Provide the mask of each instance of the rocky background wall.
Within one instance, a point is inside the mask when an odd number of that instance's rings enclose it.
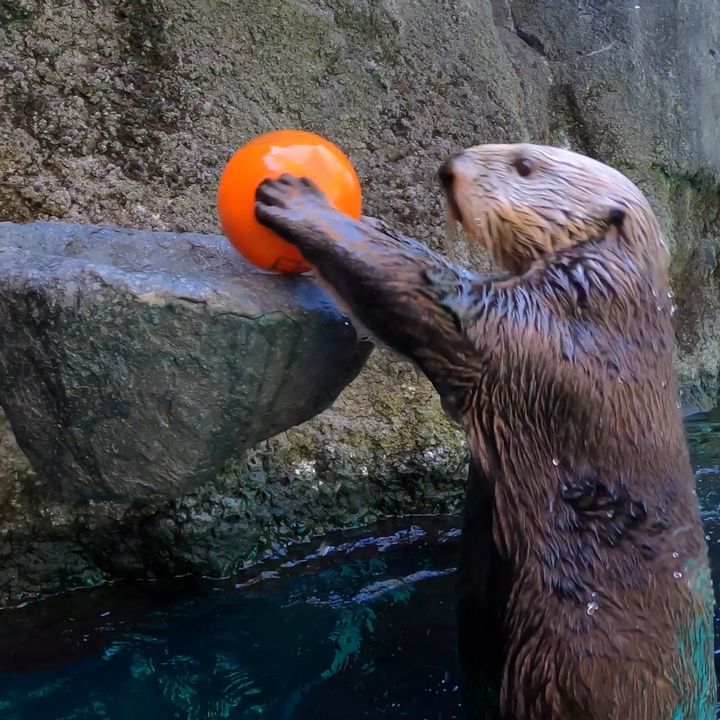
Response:
[[[567,145],[616,166],[637,182],[650,197],[670,239],[677,302],[678,367],[687,409],[713,404],[717,396],[720,217],[720,0],[642,0],[600,3],[583,0],[213,0],[0,0],[0,220],[56,219],[178,231],[219,232],[214,202],[218,174],[234,149],[257,133],[280,127],[301,127],[326,135],[348,151],[363,181],[367,213],[383,218],[465,263],[483,262],[462,243],[445,249],[442,209],[434,172],[447,153],[476,143],[529,141]],[[243,454],[202,490],[162,503],[84,503],[50,498],[14,442],[7,422],[0,421],[0,603],[14,602],[36,593],[119,576],[148,576],[191,571],[220,575],[288,542],[329,528],[370,521],[380,514],[456,511],[461,500],[465,455],[460,433],[445,420],[430,387],[406,365],[378,351],[329,411]]]

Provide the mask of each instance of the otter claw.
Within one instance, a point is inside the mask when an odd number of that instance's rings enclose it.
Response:
[[[298,246],[305,245],[310,237],[322,234],[318,229],[318,218],[323,217],[329,212],[333,214],[337,213],[313,181],[307,178],[284,174],[275,179],[266,179],[258,186],[255,196],[255,215],[258,221],[276,232],[286,240]]]
[[[326,198],[313,181],[308,178],[291,176],[286,173],[275,179],[266,179],[258,187],[256,191],[256,212],[257,204],[274,207],[284,210],[308,211],[309,207],[328,204]]]
[[[288,186],[297,188],[301,192],[305,189],[311,190],[315,194],[322,197],[322,193],[315,182],[311,178],[303,176],[295,176],[288,173],[284,173],[278,177],[277,182]]]
[[[281,179],[276,180],[265,180],[259,185],[256,191],[256,204],[285,207],[286,203],[282,201],[287,191],[281,184]]]
[[[279,220],[284,210],[264,201],[256,201],[254,207],[257,219],[263,224],[274,228],[274,221]]]

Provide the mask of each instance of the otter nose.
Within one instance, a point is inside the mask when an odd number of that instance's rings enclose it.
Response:
[[[439,180],[445,194],[450,211],[457,221],[462,222],[462,215],[457,201],[455,195],[455,183],[457,174],[458,164],[462,162],[462,157],[463,153],[456,153],[445,160],[438,170],[438,174]]]
[[[455,176],[455,171],[457,162],[462,153],[457,153],[447,158],[438,170],[438,174],[439,180],[444,191],[448,194],[452,193]]]

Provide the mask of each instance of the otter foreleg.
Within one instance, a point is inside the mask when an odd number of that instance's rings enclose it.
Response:
[[[280,179],[264,181],[257,190],[256,215],[260,221],[297,246],[319,275],[348,309],[353,317],[379,340],[417,364],[435,385],[445,402],[462,393],[461,388],[473,383],[472,359],[475,355],[462,330],[462,308],[472,276],[421,244],[370,222],[357,221],[335,210],[311,181],[283,175]]]

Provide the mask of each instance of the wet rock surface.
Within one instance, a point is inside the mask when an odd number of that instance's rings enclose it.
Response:
[[[700,0],[689,5],[669,0],[607,4],[578,3],[574,0],[502,0],[495,3],[501,33],[519,76],[524,78],[525,97],[543,107],[539,95],[545,88],[551,110],[550,125],[558,142],[564,138],[573,148],[598,158],[628,175],[647,194],[664,228],[672,253],[672,280],[676,304],[677,368],[685,407],[706,408],[718,401],[720,357],[720,275],[717,259],[720,242],[720,66],[716,59],[720,33],[720,8],[716,0]],[[527,70],[529,57],[546,69],[550,80],[545,84]]]
[[[160,578],[188,573],[223,578],[269,555],[283,554],[287,545],[316,538],[333,529],[364,526],[382,517],[418,513],[448,514],[460,511],[466,470],[464,454],[451,450],[462,442],[459,432],[436,447],[430,430],[425,432],[426,447],[421,449],[410,431],[397,428],[395,446],[368,435],[361,417],[357,428],[337,430],[340,421],[331,410],[314,423],[296,428],[260,443],[238,460],[229,462],[213,480],[181,497],[144,503],[63,501],[49,495],[47,485],[36,476],[7,431],[0,461],[0,606],[14,604],[43,595],[120,578]],[[6,431],[7,420],[0,414],[0,431]],[[400,383],[406,380],[401,373],[395,377]]]
[[[233,150],[257,133],[282,127],[302,127],[326,135],[346,150],[362,178],[366,214],[381,217],[462,262],[481,265],[485,259],[461,240],[446,247],[442,204],[434,176],[446,154],[477,142],[531,141],[567,145],[618,167],[642,186],[659,214],[672,248],[680,381],[686,408],[706,406],[716,401],[720,360],[719,217],[720,14],[716,0],[581,4],[573,0],[455,0],[449,1],[261,0],[238,7],[232,3],[143,0],[22,0],[0,4],[0,220],[59,219],[175,231],[219,232],[214,203],[218,175]],[[261,444],[203,487],[178,499],[131,508],[118,503],[82,506],[48,500],[23,468],[23,461],[8,431],[0,450],[0,578],[3,598],[126,574],[142,576],[180,571],[224,572],[273,546],[328,528],[362,523],[383,514],[453,510],[461,497],[465,450],[461,433],[446,420],[431,387],[389,354],[377,350],[329,410]],[[258,483],[247,501],[248,476]]]
[[[68,500],[112,500],[126,502],[181,495],[213,478],[224,464],[260,442],[306,420],[327,408],[359,371],[373,346],[358,341],[354,329],[326,294],[308,277],[289,278],[257,271],[245,263],[222,237],[152,232],[55,223],[0,224],[0,401],[15,430],[16,439],[49,489]]]

